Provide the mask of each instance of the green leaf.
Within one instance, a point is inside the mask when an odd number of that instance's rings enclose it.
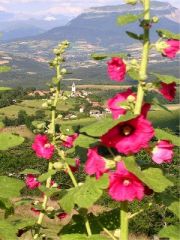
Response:
[[[72,126],[62,125],[60,128],[61,133],[68,135],[70,135],[74,134],[75,131],[74,130]]]
[[[127,114],[122,116],[117,120],[116,120],[109,118],[105,118],[87,126],[80,129],[80,130],[81,133],[85,133],[89,135],[90,136],[98,137],[103,135],[104,134],[110,129],[117,125],[118,123],[122,122],[127,121],[134,118],[135,117],[132,113],[128,112]]]
[[[57,171],[55,170],[50,170],[46,173],[45,173],[38,177],[38,181],[40,182],[44,182],[45,181],[50,177],[55,174],[56,174]]]
[[[167,84],[174,83],[172,82],[179,83],[180,83],[180,79],[177,78],[173,76],[167,75],[163,75],[156,73],[151,73],[158,78],[158,80]]]
[[[138,165],[137,164],[134,157],[127,157],[125,158],[124,159],[125,164],[127,168],[127,169],[135,175],[144,183],[151,189],[156,192],[162,192],[168,187],[173,186],[173,183],[168,179],[164,176],[162,170],[158,168],[149,168],[145,170],[142,171]]]
[[[165,29],[158,29],[157,32],[159,36],[165,38],[169,39],[173,39],[180,40],[180,34],[176,34],[169,31]]]
[[[159,237],[164,238],[169,238],[169,240],[179,240],[180,232],[180,226],[176,225],[171,225],[167,227],[165,227],[161,230],[160,231],[158,235]]]
[[[107,240],[109,239],[105,237],[100,235],[93,235],[89,237],[87,235],[83,234],[66,234],[62,236],[61,235],[61,240]]]
[[[74,146],[78,146],[86,148],[92,147],[92,146],[96,145],[98,140],[94,138],[81,134],[80,134],[76,140],[75,139]]]
[[[77,190],[77,188],[73,188],[73,189],[68,190],[66,194],[61,198],[59,202],[61,207],[65,212],[70,213],[71,213],[74,207],[75,201],[75,194]]]
[[[46,122],[42,121],[36,121],[38,120],[34,121],[33,120],[32,124],[35,128],[40,129],[44,129],[46,126]]]
[[[11,67],[9,66],[0,66],[0,73],[7,72],[9,72],[11,69]]]
[[[38,170],[32,169],[26,169],[22,171],[21,170],[20,174],[35,174],[36,175],[41,174]]]
[[[137,40],[142,40],[143,39],[143,35],[139,35],[129,31],[126,31],[126,34],[130,37]]]
[[[143,17],[143,14],[138,14],[134,15],[130,14],[126,14],[126,15],[119,16],[117,19],[117,24],[122,26],[123,25],[124,25],[135,22],[136,21],[142,17]]]
[[[4,210],[12,208],[13,206],[10,200],[9,199],[0,197],[0,209],[4,209]]]
[[[82,186],[80,186],[75,196],[75,202],[79,207],[84,208],[88,208],[90,207],[99,199],[103,192],[102,190],[108,187],[108,177],[109,176],[105,175],[104,176],[97,180],[94,178],[87,178],[85,182]]]
[[[177,201],[172,203],[171,204],[168,208],[171,212],[172,211],[180,220],[180,203]]]
[[[17,234],[16,236],[17,231],[16,228],[7,221],[3,220],[0,220],[0,239],[5,240],[17,240]]]
[[[103,60],[107,58],[117,57],[122,58],[124,58],[124,60],[127,56],[127,54],[123,53],[112,53],[110,54],[106,53],[108,54],[102,53],[104,54],[100,53],[95,53],[91,54],[91,57],[95,60]]]
[[[171,141],[174,145],[179,146],[180,146],[180,138],[178,136],[171,134],[164,130],[160,129],[155,129],[155,135],[157,139],[162,140],[167,140]]]
[[[12,90],[12,88],[6,87],[0,87],[0,91],[7,91]]]
[[[5,198],[11,198],[20,196],[20,191],[25,185],[23,181],[17,179],[4,176],[0,176],[0,197]]]
[[[24,138],[20,136],[14,135],[10,133],[0,133],[0,150],[8,150],[8,149],[19,145],[23,143],[24,142]]]

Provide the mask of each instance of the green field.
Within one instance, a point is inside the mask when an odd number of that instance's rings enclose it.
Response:
[[[46,101],[42,100],[25,100],[21,102],[10,106],[2,108],[0,108],[0,117],[6,116],[10,118],[16,118],[18,114],[19,111],[22,110],[26,111],[28,115],[33,115],[38,110],[42,110],[42,104]],[[73,103],[69,101],[67,105],[65,102],[58,103],[57,110],[62,111],[68,111],[73,105]],[[46,114],[48,115],[49,110],[45,110]]]

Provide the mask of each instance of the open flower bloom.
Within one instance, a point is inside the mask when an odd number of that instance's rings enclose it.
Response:
[[[171,58],[175,58],[176,54],[180,51],[180,40],[168,39],[170,40],[168,40],[165,42],[167,46],[167,47],[163,49],[163,55],[167,57],[173,59]]]
[[[144,196],[144,184],[133,174],[127,170],[123,162],[121,161],[119,162],[118,162],[116,171],[110,174],[109,194],[112,198],[113,199],[117,201],[132,201],[136,199],[138,200],[142,200]]]
[[[108,72],[108,76],[109,74],[110,79],[115,81],[120,82],[124,80],[126,72],[126,65],[121,58],[117,57],[113,57],[110,61],[107,62],[108,66],[107,70]]]
[[[63,145],[65,147],[69,148],[73,147],[73,144],[76,139],[78,136],[78,135],[79,134],[75,133],[72,135],[66,136],[68,137],[64,140]]]
[[[149,147],[148,146],[148,144],[154,135],[154,130],[151,123],[146,119],[145,118],[142,113],[140,116],[125,122],[121,122],[111,129],[101,137],[101,140],[104,145],[108,147],[112,147],[116,149],[119,153],[128,154],[136,153],[140,151],[141,149]]]
[[[159,91],[164,97],[166,99],[170,101],[171,101],[175,98],[176,90],[176,83],[174,82],[167,84],[163,82],[161,82],[160,85]]]
[[[90,175],[91,175],[95,174],[97,179],[101,176],[107,171],[106,168],[106,164],[103,158],[103,157],[98,154],[98,149],[97,147],[93,147],[95,148],[88,149],[87,158],[87,160],[85,164],[85,172]]]
[[[155,147],[152,152],[152,159],[155,163],[159,164],[164,163],[171,163],[173,158],[173,147],[175,146],[168,141],[166,140],[160,140]]]
[[[40,186],[41,185],[40,182],[37,181],[36,177],[32,174],[28,174],[25,181],[28,188],[30,189],[34,189]]]
[[[114,119],[116,119],[120,117],[118,116],[124,115],[126,113],[126,109],[121,106],[120,107],[120,103],[121,103],[127,99],[131,94],[132,96],[133,98],[134,96],[132,94],[133,94],[132,90],[130,88],[128,89],[124,92],[116,94],[113,98],[109,99],[107,103],[108,105],[109,110],[111,111]]]
[[[42,158],[44,158],[48,160],[49,158],[50,160],[53,155],[54,151],[54,145],[50,144],[46,135],[42,135],[38,134],[35,138],[33,145],[32,143],[32,148],[36,153],[37,157]]]

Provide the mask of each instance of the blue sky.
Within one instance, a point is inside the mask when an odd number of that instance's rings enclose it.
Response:
[[[85,9],[89,7],[95,6],[110,5],[117,5],[123,3],[123,0],[0,0],[0,10],[2,10],[15,13],[17,17],[22,18],[36,17],[37,18],[42,16],[46,17],[50,17],[54,15],[61,14],[71,16],[75,16],[82,12]],[[179,8],[180,8],[180,0],[161,0],[159,1],[165,2],[169,2],[173,5]]]

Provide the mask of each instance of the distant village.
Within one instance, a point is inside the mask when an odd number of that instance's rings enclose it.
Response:
[[[59,93],[62,94],[59,96],[65,100],[68,98],[81,98],[85,100],[89,103],[90,107],[91,105],[89,112],[88,110],[88,114],[86,108],[83,104],[79,106],[79,113],[86,113],[90,116],[91,117],[99,118],[111,113],[109,109],[100,102],[90,100],[90,96],[92,93],[91,91],[83,90],[77,90],[77,88],[74,82],[72,83],[71,90],[67,95],[68,96],[63,96],[63,94],[64,92]],[[34,96],[44,97],[48,96],[50,93],[50,91],[42,90],[35,90],[27,94],[29,96],[36,97]],[[67,120],[72,119],[76,119],[78,116],[75,114],[69,113],[62,119]]]

